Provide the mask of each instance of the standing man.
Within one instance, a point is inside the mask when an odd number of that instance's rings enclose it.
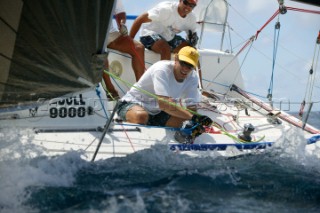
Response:
[[[160,3],[153,8],[137,17],[132,26],[129,34],[131,38],[134,38],[142,25],[140,41],[147,48],[161,55],[161,60],[171,60],[171,52],[177,53],[182,47],[189,45],[194,47],[197,43],[198,39],[196,32],[196,17],[192,10],[196,7],[198,0],[179,0],[179,2],[164,2]],[[178,35],[182,30],[186,32],[188,36],[187,40]]]
[[[108,38],[107,43],[107,47],[125,53],[129,54],[132,58],[132,68],[133,68],[136,80],[138,81],[143,74],[145,69],[144,56],[144,46],[140,42],[136,41],[129,36],[128,35],[128,31],[126,25],[125,26],[126,20],[126,14],[121,0],[117,0],[117,2],[114,13],[117,25],[117,29],[111,24]],[[103,72],[103,78],[108,91],[112,97],[110,98],[118,98],[119,96],[110,79],[109,75]],[[108,67],[108,62],[107,60],[105,66]]]
[[[162,60],[154,64],[146,71],[142,77],[127,93],[122,99],[117,112],[121,119],[133,123],[156,126],[160,126],[181,127],[183,122],[187,120],[191,120],[195,123],[200,123],[200,125],[211,125],[212,121],[209,117],[205,116],[193,115],[190,111],[175,105],[177,100],[184,99],[188,99],[187,108],[196,112],[196,106],[201,97],[197,87],[198,83],[198,77],[194,70],[198,63],[199,54],[197,50],[190,46],[186,46],[180,50],[173,61]]]

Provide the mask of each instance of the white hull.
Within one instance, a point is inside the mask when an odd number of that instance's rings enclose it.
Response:
[[[174,152],[188,154],[194,156],[201,156],[213,153],[224,156],[231,156],[248,153],[253,150],[243,150],[230,146],[230,144],[239,144],[238,134],[241,134],[244,125],[250,123],[254,126],[255,130],[252,135],[253,140],[263,144],[267,142],[277,142],[293,125],[302,126],[301,121],[282,111],[279,115],[270,116],[270,113],[279,113],[258,100],[241,95],[235,91],[231,91],[226,87],[221,86],[208,82],[204,82],[204,86],[207,91],[215,91],[216,99],[203,97],[203,101],[199,105],[199,113],[210,116],[220,127],[214,127],[207,133],[203,134],[195,140],[194,145],[185,147],[174,139],[174,131],[170,129],[149,127],[124,123],[113,122],[102,141],[95,159],[103,159],[124,156],[160,144],[165,145],[166,149]],[[103,88],[99,87],[101,98],[97,94],[95,88],[89,90],[59,98],[39,105],[38,108],[32,107],[20,110],[15,109],[10,111],[2,112],[0,115],[2,132],[9,128],[31,128],[33,133],[21,136],[21,143],[31,143],[44,148],[47,155],[52,156],[62,154],[72,150],[82,150],[84,159],[91,160],[98,146],[105,125],[116,103],[107,100]],[[217,75],[221,67],[233,60],[232,55],[202,50],[202,56],[207,59],[201,58],[203,78],[209,79]],[[116,51],[109,55],[110,62],[118,61],[122,65],[121,79],[133,83],[133,73],[130,68],[130,57],[117,55]],[[230,70],[228,75],[219,75],[220,81],[227,85],[235,83],[242,86],[242,80],[236,60],[234,60],[235,65]],[[303,131],[306,140],[320,131],[308,125],[306,126],[311,132]],[[227,150],[217,151],[212,148],[214,144],[228,144]],[[148,52],[146,61],[157,60],[155,54]],[[218,57],[222,64],[216,64]],[[118,82],[122,90],[126,88]],[[208,60],[211,56],[215,60]],[[108,112],[106,117],[104,109]]]
[[[183,146],[174,139],[174,131],[170,129],[149,127],[125,123],[112,122],[110,129],[103,139],[95,159],[103,159],[124,156],[159,144],[166,145],[168,150],[193,155],[205,155],[212,153],[224,156],[232,156],[252,152],[247,150],[239,150],[231,146],[222,151],[216,151],[209,145],[216,144],[236,144],[240,143],[237,137],[242,131],[244,125],[250,123],[256,128],[252,135],[253,141],[266,142],[275,142],[293,126],[293,125],[278,117],[288,118],[295,124],[302,126],[302,122],[283,111],[277,118],[275,115],[273,122],[281,120],[281,124],[273,124],[268,116],[270,110],[263,109],[261,105],[257,105],[251,100],[247,99],[236,92],[224,87],[216,87],[208,82],[204,85],[209,87],[208,91],[220,91],[215,93],[217,100],[211,98],[203,97],[203,101],[199,105],[199,113],[209,115],[220,127],[212,127],[211,132],[203,134],[195,140],[194,145],[183,147],[184,151],[179,150]],[[107,100],[103,89],[99,87],[101,98],[97,94],[95,88],[89,90],[59,98],[39,105],[38,108],[32,107],[22,110],[14,109],[0,114],[1,126],[4,131],[8,128],[20,128],[32,129],[33,134],[22,135],[20,140],[24,143],[31,143],[44,148],[46,154],[52,156],[62,154],[72,150],[82,150],[84,159],[91,160],[97,148],[104,129],[115,103]],[[128,63],[130,59],[115,54],[110,54],[111,65],[116,60],[123,66],[122,79],[133,82],[131,71]],[[232,73],[237,72],[237,67],[229,71],[230,76],[219,76],[225,78],[222,82],[228,85],[234,81]],[[219,67],[214,64],[215,60],[202,60],[203,70],[209,70],[209,67]],[[227,60],[232,60],[231,55],[219,54],[220,61]],[[203,76],[207,79],[215,74],[216,70],[211,70],[211,73],[203,72]],[[209,57],[212,53],[217,58],[217,53],[208,52],[203,53]],[[309,138],[313,135],[305,131],[305,139]],[[240,74],[237,80],[240,85],[242,81]],[[312,127],[306,126],[315,132],[320,132]],[[196,144],[205,144],[197,148]],[[259,100],[255,101],[260,104]]]

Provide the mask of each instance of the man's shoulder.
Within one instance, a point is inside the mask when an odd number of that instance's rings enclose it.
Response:
[[[178,4],[177,2],[167,1],[163,1],[165,2],[161,2],[156,5],[153,9],[159,9],[163,10],[172,11],[176,8],[177,8]]]
[[[157,62],[152,65],[149,69],[157,75],[161,75],[165,73],[169,70],[172,70],[174,63],[173,61],[167,60],[161,60]]]
[[[178,4],[178,2],[166,1],[165,1],[158,3],[157,6],[166,7],[172,8],[173,6],[177,6]]]
[[[160,60],[156,62],[152,65],[155,66],[168,66],[172,64],[174,62],[170,60]]]

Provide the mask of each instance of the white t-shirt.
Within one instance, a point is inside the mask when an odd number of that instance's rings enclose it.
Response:
[[[125,12],[124,7],[122,1],[123,0],[117,0],[116,6],[113,12],[114,16],[115,15],[119,13]],[[115,28],[113,24],[113,18],[112,20],[109,32],[110,33],[118,31],[118,28]]]
[[[172,40],[176,34],[178,34],[184,30],[187,34],[190,29],[194,33],[196,30],[196,17],[193,12],[189,13],[185,18],[181,17],[178,12],[178,2],[161,2],[153,8],[148,11],[148,17],[153,21],[148,23],[143,24],[141,30],[141,36],[146,36],[151,35],[158,34],[168,41]]]
[[[198,88],[198,76],[193,70],[182,83],[175,80],[173,69],[174,67],[174,61],[167,61],[163,60],[155,63],[145,72],[138,82],[134,84],[134,85],[121,100],[129,102],[136,103],[140,105],[147,110],[149,114],[157,114],[161,111],[159,107],[158,102],[155,98],[150,96],[149,94],[164,96],[173,98],[177,100],[182,99],[187,99],[186,104],[187,106],[197,104],[201,99],[200,92]]]

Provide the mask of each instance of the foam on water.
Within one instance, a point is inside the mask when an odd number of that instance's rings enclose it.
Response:
[[[87,162],[82,161],[79,152],[70,152],[61,157],[48,158],[43,155],[47,152],[41,148],[31,143],[33,137],[31,131],[27,130],[10,130],[8,129],[1,132],[0,166],[0,186],[1,190],[0,197],[0,211],[17,212],[25,212],[29,207],[25,205],[26,201],[30,198],[30,191],[27,190],[29,186],[36,187],[59,186],[68,186],[72,185],[75,179],[75,175],[79,169],[86,165]]]
[[[158,145],[150,149],[135,153],[124,158],[113,158],[92,163],[82,160],[82,153],[73,151],[61,156],[51,157],[45,157],[46,150],[36,146],[31,143],[33,137],[31,131],[7,130],[1,132],[0,167],[0,212],[52,211],[63,210],[73,212],[190,212],[197,210],[219,212],[263,212],[264,210],[282,212],[298,212],[306,209],[310,212],[317,212],[320,208],[320,147],[319,142],[313,146],[311,150],[306,150],[306,142],[301,131],[297,128],[293,128],[283,134],[282,138],[272,147],[263,152],[228,158],[219,157],[214,152],[200,157],[192,157],[171,152],[166,146]]]

